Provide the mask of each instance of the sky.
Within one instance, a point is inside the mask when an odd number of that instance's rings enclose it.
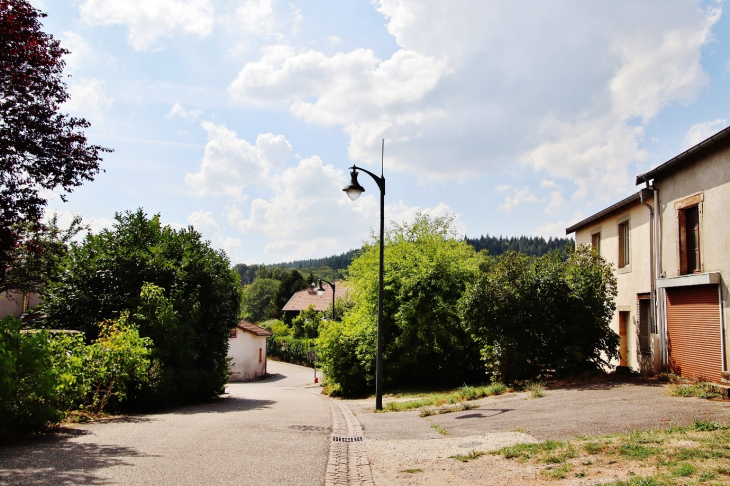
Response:
[[[191,225],[216,247],[225,250],[232,263],[272,263],[328,256],[359,247],[379,224],[379,195],[376,183],[363,173],[358,180],[367,191],[354,203],[343,192],[353,163],[379,174],[383,139],[387,222],[408,223],[418,211],[454,218],[459,234],[563,236],[568,226],[637,191],[634,176],[668,160],[726,126],[730,115],[730,18],[720,1],[662,0],[532,0],[348,0],[30,0],[33,5],[48,14],[43,27],[72,52],[66,58],[70,99],[61,110],[89,120],[88,141],[115,149],[102,161],[104,172],[69,195],[66,204],[52,194],[48,207],[62,222],[79,213],[94,233],[112,224],[115,213],[141,208],[177,229]]]

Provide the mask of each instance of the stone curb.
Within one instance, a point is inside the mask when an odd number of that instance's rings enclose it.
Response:
[[[325,486],[358,485],[374,486],[371,469],[366,449],[361,425],[353,413],[345,404],[335,400],[329,400],[331,408],[333,420],[329,459],[326,472]]]

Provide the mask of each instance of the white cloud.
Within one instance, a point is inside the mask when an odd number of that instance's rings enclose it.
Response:
[[[715,120],[693,125],[688,131],[684,141],[684,147],[689,148],[701,142],[723,129],[727,126],[727,121],[724,119],[717,119]]]
[[[221,125],[206,121],[200,125],[208,132],[208,139],[199,172],[186,174],[185,183],[191,188],[193,193],[200,196],[207,195],[232,196],[239,199],[245,199],[244,189],[249,186],[272,187],[275,183],[275,178],[284,165],[291,152],[291,144],[281,135],[261,134],[257,137],[256,146],[238,138],[236,132]]]
[[[92,55],[93,51],[88,42],[78,33],[71,31],[65,31],[61,37],[61,46],[71,51],[63,58],[66,63],[66,72],[74,72],[84,60],[89,58]]]
[[[564,198],[562,192],[558,191],[551,192],[551,197],[547,207],[542,211],[547,214],[552,213],[558,212],[566,206],[567,202]]]
[[[530,190],[526,185],[521,188],[515,188],[511,189],[511,195],[506,196],[503,204],[499,205],[499,209],[507,211],[526,203],[535,203],[540,201]]]
[[[85,0],[79,7],[82,22],[91,25],[128,25],[128,41],[137,50],[147,50],[155,46],[159,39],[172,37],[177,30],[203,37],[210,35],[213,31],[214,17],[214,8],[211,0],[96,0]]]
[[[387,59],[381,59],[366,48],[329,55],[313,50],[302,50],[280,42],[262,49],[260,59],[246,63],[229,88],[232,99],[249,103],[288,107],[291,114],[307,123],[340,127],[350,137],[349,158],[367,164],[384,137],[391,169],[417,174],[423,178],[467,177],[524,163],[553,181],[568,180],[576,185],[575,199],[588,196],[595,184],[601,184],[609,198],[623,191],[629,169],[647,160],[647,153],[640,149],[646,124],[670,103],[690,103],[708,78],[701,65],[701,50],[712,38],[711,29],[719,17],[720,8],[701,9],[695,2],[673,1],[620,2],[618,6],[577,0],[562,0],[549,4],[531,4],[527,10],[521,2],[470,0],[455,8],[450,3],[419,0],[375,0],[375,7],[387,18],[387,29],[400,47]]]
[[[565,230],[569,227],[585,218],[583,211],[577,210],[569,221],[561,221],[543,224],[535,229],[533,233],[534,236],[541,236],[545,238],[556,237],[565,238],[566,236]],[[574,234],[570,237],[574,238]]]
[[[513,188],[512,187],[512,186],[508,184],[501,184],[497,186],[496,185],[495,190],[499,193],[503,193]]]
[[[216,221],[212,212],[199,210],[201,211],[195,211],[188,216],[187,221],[191,225],[205,237],[209,239],[212,245],[221,248],[229,255],[242,246],[242,241],[237,238],[226,237],[221,234],[221,230],[219,225]]]
[[[167,120],[175,116],[188,120],[195,121],[199,118],[202,113],[202,110],[196,109],[186,110],[178,103],[174,103],[171,109],[166,116]]]
[[[272,0],[247,0],[237,8],[236,15],[239,22],[239,28],[244,32],[254,34],[263,34],[272,32],[276,26],[272,4]]]
[[[551,180],[543,179],[541,182],[541,187],[552,188],[557,186],[556,182]]]
[[[339,44],[343,41],[342,40],[339,36],[333,35],[327,35],[326,38],[328,42],[334,45],[335,44]]]
[[[68,88],[68,92],[70,96],[69,100],[64,103],[63,109],[77,116],[85,118],[93,122],[99,122],[103,120],[104,112],[110,109],[114,100],[106,94],[104,87],[104,82],[94,78],[90,78],[86,79],[82,78],[75,82],[70,84]]]

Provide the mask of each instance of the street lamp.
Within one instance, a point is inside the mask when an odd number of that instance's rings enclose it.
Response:
[[[333,296],[332,299],[333,310],[332,311],[332,320],[335,321],[335,290],[336,286],[334,282],[330,282],[319,278],[319,285],[316,289],[316,293],[320,296],[324,294],[325,290],[322,286],[323,282],[328,284],[332,289]],[[311,287],[315,287],[315,282],[313,282]]]
[[[377,184],[380,190],[380,251],[379,274],[378,313],[377,338],[376,371],[376,410],[382,410],[382,339],[383,331],[382,327],[383,315],[383,285],[384,263],[384,208],[385,180],[383,173],[384,140],[383,139],[381,154],[381,176],[378,176],[365,169],[359,168],[354,165],[351,168],[351,182],[343,190],[354,202],[365,190],[358,182],[357,178],[359,169],[373,178]]]

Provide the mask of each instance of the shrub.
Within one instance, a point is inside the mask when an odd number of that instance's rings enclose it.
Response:
[[[482,357],[488,374],[504,383],[537,378],[549,373],[571,373],[607,365],[618,353],[618,337],[609,326],[615,308],[616,280],[609,265],[585,245],[570,253],[566,261],[558,252],[534,259],[510,251],[483,265],[475,283],[469,286],[460,303],[461,314],[471,333],[480,344]]]
[[[57,423],[63,417],[56,407],[57,380],[52,365],[48,331],[21,333],[21,320],[15,317],[9,316],[0,321],[0,436],[13,436],[26,433],[40,432],[50,423]]]
[[[312,361],[308,359],[308,352],[316,349],[316,341],[312,339],[299,339],[289,336],[274,335],[267,339],[267,355],[285,361],[310,366]],[[281,345],[283,341],[285,344],[285,349],[283,352]]]

